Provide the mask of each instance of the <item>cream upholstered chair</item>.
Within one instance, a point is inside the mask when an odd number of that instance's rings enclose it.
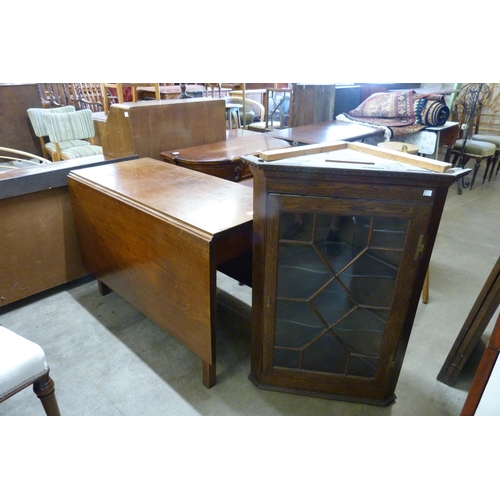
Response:
[[[56,146],[53,142],[47,142],[46,140],[49,135],[45,122],[44,117],[47,113],[64,113],[75,112],[75,106],[68,106],[57,108],[31,108],[27,110],[28,116],[35,134],[40,140],[43,156],[48,159],[50,158],[55,162],[57,157]],[[60,149],[63,150],[68,147],[88,145],[88,141],[76,140],[68,141],[59,144]]]
[[[35,393],[41,401],[47,416],[61,416],[55,394],[54,383],[49,374],[49,369],[43,349],[37,344],[0,325],[0,403],[26,388],[32,386]]]
[[[84,109],[68,113],[46,113],[44,116],[45,125],[51,142],[55,144],[56,150],[55,161],[66,160],[97,155],[104,153],[102,147],[92,144],[95,134],[92,112],[88,109]],[[72,146],[67,146],[67,141],[83,141],[83,143]]]

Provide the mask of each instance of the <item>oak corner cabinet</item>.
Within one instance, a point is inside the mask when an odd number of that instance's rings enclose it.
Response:
[[[252,350],[250,379],[260,388],[386,406],[395,400],[395,390],[448,190],[455,180],[453,171],[436,172],[444,163],[403,154],[393,157],[374,147],[345,143],[330,152],[268,160],[255,156],[242,158],[249,164],[254,176],[254,236],[252,294]],[[288,233],[299,218],[303,222],[299,231]]]

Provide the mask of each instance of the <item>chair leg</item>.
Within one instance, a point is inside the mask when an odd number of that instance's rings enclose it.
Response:
[[[55,394],[54,383],[48,372],[46,375],[37,381],[33,385],[33,390],[37,396],[41,401],[47,416],[61,416]]]
[[[481,159],[477,159],[477,160],[474,166],[472,179],[470,183],[470,190],[471,190],[474,184],[477,173],[480,167],[481,161]]]
[[[493,158],[492,165],[489,177],[489,179],[487,180],[491,181],[491,179],[495,170],[495,166],[496,168],[495,176],[496,174],[497,176],[498,170],[500,167],[500,163],[497,168],[497,164],[500,158],[500,151],[497,151],[497,152]]]
[[[488,172],[490,171],[490,167],[492,163],[493,157],[489,157],[487,160],[487,162],[484,175],[483,174],[483,179],[482,183],[484,184],[485,181],[488,176]],[[489,177],[491,178],[491,172]]]

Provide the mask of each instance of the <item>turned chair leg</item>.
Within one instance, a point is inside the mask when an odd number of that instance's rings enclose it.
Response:
[[[55,394],[54,383],[48,372],[46,375],[37,381],[33,385],[33,390],[37,396],[41,401],[47,416],[61,416]]]

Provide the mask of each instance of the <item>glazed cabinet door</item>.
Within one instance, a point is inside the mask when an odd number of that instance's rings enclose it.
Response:
[[[394,390],[413,321],[407,321],[410,298],[415,293],[414,284],[432,209],[431,204],[269,194],[267,200],[267,217],[263,236],[265,251],[263,269],[263,309],[254,339],[252,362],[252,375],[262,387],[278,387],[282,390],[386,405],[395,399]],[[287,229],[297,220],[296,213],[304,219],[300,234],[287,234]]]

